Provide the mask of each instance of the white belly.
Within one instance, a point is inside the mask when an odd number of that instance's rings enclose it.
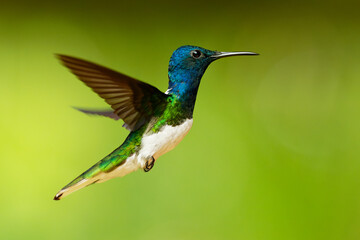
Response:
[[[187,119],[180,125],[174,127],[172,126],[166,126],[161,129],[158,133],[145,135],[142,139],[141,145],[141,149],[136,155],[136,153],[128,157],[125,163],[121,165],[112,171],[107,173],[105,172],[101,172],[97,175],[89,179],[84,179],[73,186],[63,189],[56,194],[57,200],[77,190],[96,182],[104,182],[112,178],[124,176],[131,172],[135,171],[140,168],[144,168],[146,162],[149,158],[154,157],[155,159],[173,149],[185,136],[189,131],[192,126],[193,120],[191,119]]]
[[[139,159],[144,158],[146,159],[152,156],[156,159],[160,156],[168,152],[174,148],[186,135],[192,127],[193,119],[186,119],[181,125],[175,126],[170,126],[168,125],[162,128],[158,133],[146,135],[143,138],[141,144],[141,149],[139,153]]]
[[[180,125],[174,127],[169,125],[162,128],[158,133],[145,135],[142,139],[141,146],[141,150],[136,154],[131,155],[126,161],[125,163],[109,173],[107,173],[100,177],[101,180],[98,182],[103,182],[111,178],[124,176],[131,172],[135,171],[140,168],[143,169],[147,160],[153,156],[156,160],[160,156],[168,152],[174,148],[186,135],[189,131],[192,126],[193,119],[187,119]]]

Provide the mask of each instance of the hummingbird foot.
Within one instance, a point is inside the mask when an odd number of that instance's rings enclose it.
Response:
[[[155,158],[153,156],[147,160],[145,164],[144,171],[145,172],[149,172],[153,167],[155,162]]]

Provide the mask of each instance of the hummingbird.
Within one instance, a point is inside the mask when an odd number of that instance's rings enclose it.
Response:
[[[77,109],[88,114],[104,116],[117,120],[121,119],[125,122],[122,126],[131,131],[124,142],[117,148],[64,187],[55,195],[54,200],[58,200],[80,189],[93,184],[104,182],[110,179],[124,176],[141,168],[146,172],[150,171],[159,157],[173,149],[187,134],[193,125],[193,112],[199,86],[202,77],[209,64],[218,59],[231,56],[254,55],[259,55],[253,52],[224,52],[208,50],[200,47],[187,45],[180,47],[174,51],[169,61],[168,72],[169,83],[167,91],[163,93],[155,87],[126,75],[97,64],[77,58],[65,55],[56,55],[62,63],[67,68],[111,106],[112,111],[94,111]]]

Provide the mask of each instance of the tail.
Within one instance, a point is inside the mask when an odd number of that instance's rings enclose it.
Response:
[[[80,189],[95,183],[98,181],[96,180],[92,182],[88,179],[84,179],[80,176],[74,180],[63,188],[55,195],[54,200],[59,200],[68,195]],[[76,182],[78,183],[75,183]]]
[[[55,195],[54,200],[59,200],[68,195],[78,190],[95,183],[100,181],[101,170],[99,167],[99,163],[97,163],[72,181],[64,187]]]
[[[90,168],[64,187],[55,195],[54,200],[59,200],[68,195],[78,190],[93,184],[98,183],[104,182],[112,178],[125,176],[125,175],[138,169],[139,167],[135,156],[133,155],[130,157],[121,160],[121,156],[117,155],[110,154],[102,160]]]

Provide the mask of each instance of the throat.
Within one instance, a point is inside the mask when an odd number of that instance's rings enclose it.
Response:
[[[163,113],[159,117],[155,117],[151,120],[147,131],[152,131],[150,132],[156,133],[160,131],[164,127],[167,125],[173,126],[174,127],[182,124],[188,119],[192,119],[195,100],[196,95],[194,99],[190,100],[189,99],[170,92],[170,89],[167,99],[167,105]]]
[[[191,116],[192,118],[192,114],[196,100],[198,90],[198,86],[191,87],[187,86],[183,86],[183,84],[175,84],[171,87],[170,85],[166,93],[170,95],[173,95],[176,100],[180,106],[179,107],[183,110],[181,111],[191,112]]]

